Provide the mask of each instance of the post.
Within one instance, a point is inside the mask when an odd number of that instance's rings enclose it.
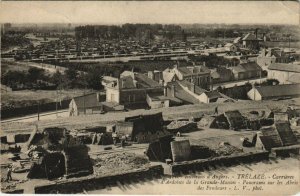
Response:
[[[40,102],[38,100],[38,122],[40,118]]]
[[[58,118],[58,91],[56,89],[56,118]]]
[[[86,109],[85,104],[86,106],[85,101],[85,96],[86,86],[85,84],[84,93],[84,97],[82,98],[84,98],[83,102],[84,101],[83,106],[84,112],[84,116],[86,113]]]

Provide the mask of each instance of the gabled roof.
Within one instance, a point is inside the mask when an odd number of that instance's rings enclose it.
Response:
[[[97,93],[91,93],[93,94],[88,94],[83,96],[75,97],[74,96],[74,100],[77,106],[77,108],[88,108],[97,107],[101,106],[100,102],[105,101],[106,98],[105,95],[99,95],[99,102],[97,96],[98,96]]]
[[[264,86],[256,87],[257,91],[259,92],[262,97],[276,97],[285,96],[300,95],[300,84],[282,84],[282,85]]]
[[[300,73],[300,65],[294,64],[278,63],[273,63],[275,64],[271,64],[268,68],[270,70],[276,70],[280,71],[295,72]]]
[[[125,89],[134,88],[136,87],[134,83],[133,78],[130,76],[125,76],[119,79],[120,90],[121,89]]]

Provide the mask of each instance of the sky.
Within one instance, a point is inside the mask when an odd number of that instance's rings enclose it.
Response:
[[[114,1],[110,2],[106,1],[67,1],[63,2],[53,1],[26,1],[28,2],[20,1],[0,1],[0,23],[8,22],[15,23],[74,23],[107,24],[142,23],[180,24],[203,23],[207,24],[212,23],[243,24],[247,23],[264,24],[288,24],[299,25],[300,16],[299,15],[299,2],[293,1],[207,1],[144,1],[140,2],[134,1]]]

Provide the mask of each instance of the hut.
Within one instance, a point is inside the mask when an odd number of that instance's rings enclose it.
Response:
[[[276,123],[272,126],[262,128],[260,132],[258,134],[256,144],[256,148],[270,151],[273,148],[285,146],[288,146],[297,144],[297,139],[295,135],[291,129],[289,123],[283,122],[279,122],[281,123]]]
[[[150,161],[159,161],[163,162],[167,159],[171,159],[172,157],[170,141],[171,142],[173,141],[172,136],[164,136],[150,143],[147,149],[145,154],[146,154]]]
[[[125,123],[121,126],[123,126],[122,131],[118,132],[130,133],[127,135],[130,135],[131,141],[135,141],[139,143],[146,143],[154,141],[160,137],[164,136],[165,135],[169,135],[169,132],[163,131],[163,119],[161,111],[160,113],[153,114],[147,115],[142,115],[130,117],[125,118],[125,122],[130,122],[133,124],[131,125],[130,123],[126,124]],[[118,131],[118,128],[116,126],[116,131]]]
[[[177,162],[186,161],[190,160],[191,156],[191,149],[189,140],[182,140],[180,141],[172,141],[171,144],[171,149],[173,162]]]
[[[225,112],[222,114],[217,116],[211,124],[210,128],[225,129],[238,130],[247,128],[247,118],[246,118],[237,110],[233,110],[235,111],[229,111]]]

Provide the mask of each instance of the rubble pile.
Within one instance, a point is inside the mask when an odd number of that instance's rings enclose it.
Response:
[[[177,132],[183,132],[192,131],[197,129],[197,123],[192,121],[172,121],[167,127],[168,131]]]
[[[149,161],[146,156],[138,155],[134,154],[136,153],[131,153],[124,152],[120,153],[115,153],[105,154],[98,157],[98,158],[94,160],[94,174],[98,175],[109,174],[115,174],[134,169],[136,169],[150,166],[149,165]]]
[[[211,149],[215,152],[217,156],[226,156],[234,154],[238,154],[243,152],[243,150],[231,145],[228,143],[221,143],[217,148]]]

